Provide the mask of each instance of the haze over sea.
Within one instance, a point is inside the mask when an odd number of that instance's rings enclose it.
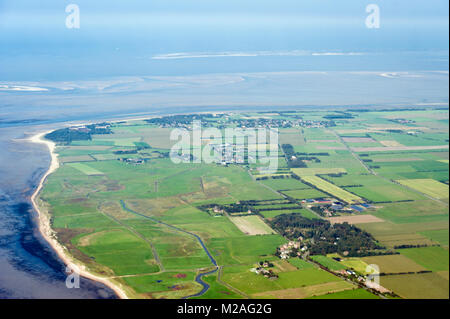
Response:
[[[0,0],[0,150],[0,227],[0,298],[60,297],[65,298],[96,298],[113,296],[110,290],[86,280],[82,282],[82,289],[65,289],[63,266],[43,241],[34,226],[28,198],[48,166],[49,157],[45,148],[19,140],[31,133],[58,127],[67,122],[180,112],[230,110],[270,110],[300,107],[310,108],[375,106],[394,107],[434,105],[448,107],[448,0],[377,1],[329,0],[300,1],[296,0],[260,1],[227,0],[211,1],[204,0],[108,1]],[[66,29],[66,5],[76,3],[80,9],[80,29]],[[370,2],[380,6],[380,29],[366,28],[366,7]]]

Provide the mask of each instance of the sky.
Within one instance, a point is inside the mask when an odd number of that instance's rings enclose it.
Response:
[[[20,116],[15,110],[27,108],[34,118],[37,105],[56,110],[62,105],[69,107],[82,106],[89,110],[94,105],[136,108],[151,106],[268,104],[272,105],[367,104],[448,103],[448,57],[449,37],[448,0],[175,0],[0,0],[0,117]],[[80,29],[66,28],[66,7],[74,3],[80,8]],[[366,6],[376,4],[380,11],[380,28],[366,28]],[[315,78],[308,72],[319,72]]]
[[[137,116],[185,112],[243,110],[263,110],[333,107],[390,106],[394,107],[427,106],[448,106],[448,0],[47,0],[0,0],[0,141],[2,149],[2,180],[29,183],[28,162],[41,163],[41,159],[30,156],[20,143],[10,144],[10,139],[22,136],[24,125],[43,124],[54,127],[54,122],[92,121],[133,115]],[[365,24],[367,4],[377,4],[380,9],[380,29],[368,29]],[[80,7],[80,29],[66,28],[66,7],[71,3]],[[24,278],[16,272],[8,272],[12,288],[21,290],[25,279],[29,282],[29,274]],[[49,288],[45,290],[50,296],[61,292]],[[48,288],[47,282],[40,281],[35,286]],[[3,273],[11,265],[3,263],[1,268]],[[10,145],[21,152],[9,152]],[[9,130],[8,126],[17,126],[17,130]]]
[[[153,75],[183,74],[233,71],[276,71],[278,63],[280,72],[290,69],[301,70],[300,63],[307,69],[314,69],[314,61],[302,60],[286,57],[290,51],[323,52],[395,52],[444,51],[448,52],[448,1],[440,0],[398,0],[394,1],[330,0],[299,1],[295,0],[246,0],[154,0],[148,1],[92,0],[0,0],[0,80],[21,80],[64,79],[88,77],[135,75],[142,73]],[[380,29],[369,29],[365,27],[366,5],[374,3],[380,7]],[[80,9],[80,29],[67,29],[65,23],[67,15],[64,8],[71,3],[77,4]],[[203,62],[199,68],[199,61],[155,61],[155,57],[176,53],[191,53]],[[256,52],[266,52],[265,59],[217,59],[212,58],[225,52],[252,54]],[[336,69],[339,63],[330,60],[329,65],[317,59],[317,69]],[[267,52],[284,53],[284,59],[269,58]],[[417,61],[411,60],[411,66],[417,65]],[[425,64],[423,68],[437,68]],[[347,68],[348,62],[344,61],[343,68]],[[363,61],[366,66],[373,62]]]

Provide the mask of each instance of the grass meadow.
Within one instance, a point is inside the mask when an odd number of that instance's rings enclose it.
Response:
[[[336,120],[333,127],[301,127],[298,120],[327,121],[327,115],[340,113],[316,111],[264,114],[264,117],[293,121],[293,127],[280,129],[278,152],[279,169],[276,174],[264,176],[257,173],[262,161],[249,165],[227,165],[183,163],[175,165],[166,154],[176,142],[170,140],[171,128],[162,127],[142,121],[130,121],[111,124],[112,135],[92,135],[92,139],[56,145],[61,167],[47,179],[40,195],[41,205],[51,215],[51,224],[59,241],[91,271],[113,277],[128,288],[134,298],[180,298],[200,292],[201,286],[193,280],[199,272],[212,269],[213,265],[204,248],[223,269],[220,279],[216,273],[203,278],[211,287],[200,299],[245,298],[239,291],[254,298],[286,298],[369,299],[378,297],[300,258],[281,261],[274,255],[278,247],[289,240],[271,230],[267,223],[271,219],[282,214],[299,213],[308,219],[321,218],[304,207],[300,200],[331,197],[349,204],[367,201],[374,206],[363,213],[381,218],[380,222],[357,224],[381,244],[400,253],[395,255],[355,258],[342,257],[340,263],[329,256],[314,256],[313,260],[334,271],[352,269],[364,275],[366,264],[376,264],[389,275],[381,277],[381,284],[403,298],[448,298],[448,215],[448,149],[442,148],[448,141],[448,112],[441,110],[409,111],[349,111],[352,119]],[[228,205],[253,200],[260,216],[230,217],[225,214],[211,214],[201,209],[201,205]],[[281,144],[291,144],[297,155],[305,159],[301,167],[289,168],[282,151]],[[265,259],[272,262],[279,279],[270,279],[249,271]],[[259,118],[261,113],[229,114],[230,120]],[[223,125],[224,118],[207,118],[213,126]],[[138,165],[127,163],[126,158],[144,160]],[[403,245],[419,245],[428,247],[400,249]],[[413,121],[407,125],[399,123],[398,118]],[[397,273],[430,271],[418,274]],[[123,209],[122,202],[131,210]]]

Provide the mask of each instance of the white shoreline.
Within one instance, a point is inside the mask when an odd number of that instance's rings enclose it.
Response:
[[[28,139],[29,142],[41,144],[45,144],[49,149],[51,156],[51,163],[48,170],[42,177],[38,186],[30,198],[33,206],[38,214],[38,222],[39,230],[44,238],[54,250],[62,261],[67,265],[75,266],[74,269],[76,269],[80,276],[99,282],[107,286],[114,291],[119,298],[124,299],[129,299],[124,289],[119,285],[111,281],[110,279],[96,275],[86,270],[86,266],[73,258],[64,246],[63,246],[56,240],[55,233],[52,229],[50,223],[50,216],[42,212],[37,203],[36,200],[48,176],[57,170],[59,166],[58,155],[54,152],[56,144],[42,138],[50,131],[37,134]]]
[[[43,237],[49,244],[64,263],[67,266],[71,265],[81,276],[101,283],[113,290],[120,299],[129,299],[129,298],[124,289],[119,285],[113,282],[108,278],[96,275],[86,270],[86,266],[81,263],[71,256],[67,249],[56,240],[55,232],[51,227],[49,214],[44,213],[39,207],[36,201],[40,192],[41,191],[48,176],[54,172],[59,168],[59,164],[58,155],[54,152],[56,145],[54,142],[42,138],[47,134],[55,130],[50,130],[48,131],[42,132],[21,140],[39,144],[44,144],[48,147],[51,157],[51,162],[49,168],[40,180],[38,186],[31,196],[30,199],[34,209],[35,209],[38,214],[38,228]],[[128,118],[121,120],[104,120],[111,123],[139,121],[160,117],[163,115],[148,116]],[[90,125],[97,122],[93,121],[92,122],[74,123],[67,123],[66,126],[71,126],[76,127]],[[225,111],[218,112],[210,112],[214,114],[223,114],[228,113]],[[209,112],[201,112],[197,114],[207,113]]]

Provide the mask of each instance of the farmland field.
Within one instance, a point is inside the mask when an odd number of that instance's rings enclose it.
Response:
[[[289,262],[300,270],[303,269],[313,268],[314,267],[313,264],[307,262],[299,258],[293,258],[289,259]]]
[[[329,174],[333,174],[346,173],[346,170],[342,168],[296,168],[292,169],[293,173],[299,176],[300,177],[307,176],[322,175]]]
[[[326,194],[318,190],[311,188],[307,189],[295,190],[283,191],[282,192],[282,193],[293,198],[298,199],[309,199],[325,197],[327,196]]]
[[[359,226],[373,235],[382,243],[388,247],[392,247],[404,245],[431,245],[435,243],[419,233],[424,231],[448,229],[448,218],[446,222],[438,221],[416,223],[418,222],[401,224],[401,228],[396,224],[387,222],[360,224]]]
[[[426,269],[412,260],[402,255],[388,255],[384,256],[365,257],[361,259],[368,265],[373,264],[378,265],[380,273],[388,273],[411,272],[418,272],[422,271]]]
[[[373,214],[378,217],[399,224],[423,222],[437,220],[448,221],[448,207],[443,203],[432,200],[419,200],[417,201],[413,201],[394,203],[384,203],[380,205],[381,207]]]
[[[312,259],[323,266],[327,267],[329,269],[334,271],[341,270],[345,269],[345,266],[344,266],[338,262],[326,256],[316,255],[318,256],[313,256]]]
[[[448,149],[442,146],[448,142],[448,125],[440,120],[448,117],[448,112],[432,109],[426,112],[412,110],[391,112],[373,110],[362,112],[349,110],[342,120],[340,112],[317,111],[261,114],[257,112],[199,115],[203,123],[222,132],[225,128],[281,125],[278,144],[266,141],[261,146],[254,143],[244,146],[245,138],[235,137],[240,151],[265,151],[250,162],[250,156],[243,156],[240,161],[225,157],[227,144],[220,138],[204,137],[199,141],[177,141],[187,149],[177,152],[170,150],[177,142],[169,139],[172,129],[181,127],[193,138],[188,123],[194,115],[170,116],[145,120],[108,123],[106,134],[91,134],[89,139],[58,141],[56,146],[60,167],[48,177],[38,199],[39,208],[49,215],[55,237],[73,258],[91,272],[123,287],[131,298],[185,298],[191,296],[196,299],[257,298],[323,298],[338,299],[405,298],[448,298],[448,237],[449,221],[448,198]],[[379,291],[360,289],[357,283],[365,280],[368,264],[378,265],[383,274]],[[196,151],[208,152],[216,147],[222,155],[221,161],[209,163],[196,161]],[[270,158],[278,165],[272,173],[260,170]],[[202,286],[194,277],[211,271],[200,280],[210,287],[201,295]],[[269,155],[265,150],[271,144],[276,153]],[[411,120],[407,126],[397,123]],[[235,157],[240,156],[238,151],[230,153]],[[413,122],[426,116],[426,121]]]
[[[315,186],[321,190],[335,196],[340,199],[350,204],[354,203],[358,203],[364,201],[360,197],[350,193],[330,183],[319,177],[315,176],[303,176],[303,180]]]
[[[85,164],[79,163],[70,163],[67,165],[73,168],[74,168],[87,175],[102,175],[104,174],[100,171],[92,167]]]
[[[381,276],[381,285],[387,288],[397,292],[397,294],[404,298],[421,299],[448,299],[449,295],[449,281],[444,279],[445,278],[437,273],[426,273],[422,274]]]
[[[366,290],[362,289],[356,289],[352,290],[347,290],[339,292],[323,294],[318,296],[310,297],[307,299],[380,299],[377,296],[372,294]]]
[[[307,189],[310,187],[297,180],[292,178],[287,178],[289,179],[283,178],[285,179],[270,179],[262,181],[260,182],[276,190],[303,189]]]
[[[243,217],[230,217],[230,220],[244,233],[250,235],[259,235],[272,234],[275,232],[257,216],[245,216]]]
[[[361,274],[367,274],[368,271],[370,274],[370,269],[366,268],[370,265],[360,258],[344,258],[339,262],[347,268],[349,268]]]
[[[426,268],[426,269],[434,271],[449,271],[448,259],[449,261],[449,251],[441,247],[423,247],[421,248],[414,248],[404,249],[400,250],[400,253],[405,256]]]
[[[345,222],[351,224],[355,224],[374,223],[383,222],[383,220],[375,216],[371,215],[353,215],[349,216],[331,217],[327,219],[333,224],[336,223],[343,223]]]
[[[322,284],[312,285],[304,287],[296,288],[291,288],[279,290],[271,291],[256,294],[252,295],[259,298],[286,299],[302,299],[311,297],[315,296],[319,296],[328,293],[332,293],[355,289],[353,285],[346,282],[340,281],[338,282],[331,282]]]
[[[431,179],[413,179],[409,180],[398,180],[399,183],[419,191],[425,194],[435,198],[441,199],[449,197],[449,186]]]
[[[279,279],[275,281],[269,281],[262,277],[248,271],[247,267],[238,266],[228,270],[225,267],[224,274],[224,279],[233,286],[244,292],[258,297],[258,293],[263,292],[268,293],[266,292],[278,291],[286,289],[307,287],[322,284],[333,282],[341,282],[338,278],[322,270],[313,268],[280,273],[279,275]]]
[[[436,230],[424,231],[419,234],[421,234],[425,236],[431,240],[438,242],[442,245],[444,246],[448,246],[449,244],[449,233],[448,229],[444,229],[440,230]]]
[[[355,187],[347,188],[357,195],[373,202],[390,202],[397,201],[416,200],[425,199],[421,195],[398,186],[394,184],[384,184],[386,185],[372,186]]]

